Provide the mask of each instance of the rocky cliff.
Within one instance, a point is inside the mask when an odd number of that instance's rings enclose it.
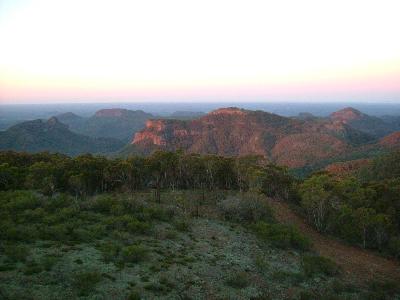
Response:
[[[250,111],[231,107],[218,109],[198,119],[186,121],[157,119],[147,121],[145,128],[135,134],[132,144],[142,153],[153,151],[154,149],[175,150],[181,149],[187,152],[207,154],[230,155],[242,155],[255,154],[262,155],[275,162],[292,167],[301,167],[310,163],[342,154],[350,150],[353,146],[352,139],[359,137],[365,138],[363,134],[352,129],[342,122],[333,120],[301,120],[289,118],[261,111]]]

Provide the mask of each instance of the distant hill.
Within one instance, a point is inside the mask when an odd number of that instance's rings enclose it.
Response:
[[[384,121],[383,119],[365,114],[351,107],[348,107],[331,114],[330,117],[331,121],[341,122],[348,125],[353,128],[360,131],[368,134],[377,138],[382,137],[394,131],[398,130],[398,127],[393,124]]]
[[[173,113],[167,118],[176,119],[187,120],[191,119],[198,118],[205,115],[205,113],[204,112],[186,111],[177,111]]]
[[[351,127],[344,122],[339,122],[329,119],[309,119],[303,120],[284,117],[262,111],[253,111],[236,108],[223,108],[211,112],[205,116],[192,120],[173,120],[159,119],[147,121],[146,128],[136,133],[130,147],[124,149],[123,154],[134,153],[146,154],[157,149],[174,150],[181,149],[188,152],[207,154],[230,155],[240,155],[255,154],[262,155],[277,163],[291,167],[300,167],[347,153],[360,145],[372,142],[374,137]]]
[[[75,133],[69,130],[67,125],[59,122],[57,118],[53,117],[46,121],[41,120],[41,119],[20,123],[11,127],[7,130],[0,133],[0,150],[11,150],[33,152],[38,152],[45,151],[62,153],[73,156],[83,153],[106,153],[115,151],[123,147],[123,143],[115,139],[105,138],[95,138],[89,137]]]
[[[296,116],[294,116],[295,119],[306,120],[314,120],[318,119],[318,117],[310,113],[306,112],[302,112],[300,113]]]
[[[115,108],[113,109],[103,109],[96,112],[92,117],[85,119],[71,113],[61,115],[60,121],[70,126],[72,131],[92,137],[105,137],[114,138],[122,141],[128,143],[136,132],[144,128],[146,120],[154,117],[152,114],[146,113],[140,110],[135,111],[124,109]]]
[[[86,122],[87,118],[82,117],[75,114],[71,112],[65,112],[67,113],[60,114],[55,116],[59,122],[68,125],[69,129],[74,130],[81,128],[84,124]]]

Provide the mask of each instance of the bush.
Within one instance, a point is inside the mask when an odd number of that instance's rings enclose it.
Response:
[[[35,261],[31,261],[27,263],[23,271],[24,275],[31,275],[37,273],[39,273],[43,271],[43,267]]]
[[[49,271],[53,268],[53,267],[60,259],[60,258],[53,256],[46,256],[42,258],[41,263],[42,266],[44,270]]]
[[[273,216],[271,208],[268,205],[263,197],[255,194],[247,193],[242,198],[236,197],[229,197],[221,201],[218,205],[221,212],[225,219],[232,221],[239,222],[248,222],[269,221],[273,221]]]
[[[0,224],[0,239],[4,240],[15,241],[31,241],[36,239],[39,235],[39,233],[35,225],[18,225],[7,221],[2,224]]]
[[[141,300],[142,298],[139,292],[137,291],[134,291],[130,292],[127,298],[127,300]]]
[[[103,258],[103,260],[107,263],[111,262],[116,261],[121,251],[121,247],[117,244],[113,242],[106,242],[100,246],[100,250],[102,254]]]
[[[277,271],[272,274],[274,279],[280,282],[284,282],[286,281],[291,283],[292,284],[296,285],[302,283],[305,279],[304,273],[299,272],[281,271]]]
[[[109,228],[119,230],[126,230],[133,233],[145,233],[149,231],[151,227],[150,223],[146,222],[147,221],[142,221],[133,216],[129,215],[124,215],[120,216],[116,216],[108,217],[105,221],[106,224]]]
[[[310,249],[311,245],[310,240],[299,232],[295,227],[281,224],[273,224],[262,222],[258,222],[252,226],[253,230],[254,230],[258,237],[266,241],[279,248],[286,249],[292,248],[304,251]]]
[[[389,253],[394,256],[394,257],[399,259],[400,257],[400,237],[392,237],[389,242],[388,249],[389,249]]]
[[[188,219],[182,218],[183,219],[179,219],[174,222],[174,226],[176,230],[183,232],[185,232],[189,231],[190,227],[190,223]]]
[[[236,272],[238,273],[231,274],[226,281],[226,284],[234,288],[241,289],[246,287],[250,285],[250,281],[248,276],[247,273],[243,272]]]
[[[144,208],[143,213],[144,220],[148,220],[149,221],[153,220],[166,221],[166,222],[170,220],[173,216],[174,212],[173,210],[166,210],[162,208],[152,206],[154,207]]]
[[[70,235],[72,232],[67,224],[56,224],[58,225],[49,226],[45,226],[40,229],[41,230],[40,234],[42,239],[57,241],[67,241],[70,237]]]
[[[11,212],[21,212],[28,209],[34,209],[40,206],[41,202],[37,195],[29,191],[14,191],[10,192],[0,192],[0,200],[3,207],[7,210]]]
[[[368,293],[365,298],[373,300],[378,299],[386,300],[387,299],[397,299],[395,296],[400,293],[400,285],[398,282],[390,281],[374,281],[376,280],[369,282],[368,287],[370,288],[369,289]]]
[[[83,272],[80,272],[74,275],[74,277],[72,282],[73,286],[77,289],[79,297],[80,296],[86,296],[94,290],[96,286],[102,279],[102,277],[100,273],[96,271],[87,271]]]
[[[132,220],[128,222],[126,228],[127,226],[128,231],[132,233],[140,233],[142,234],[147,232],[150,230],[151,226],[148,222],[143,222],[136,219],[132,219]]]
[[[255,261],[254,259],[255,264],[259,271],[263,272],[264,271],[268,269],[270,265],[269,264],[269,263],[264,256],[260,255],[258,255],[257,257],[256,255]]]
[[[113,197],[109,195],[102,195],[97,197],[91,200],[93,201],[90,203],[90,207],[93,211],[105,214],[111,213],[110,212],[113,206],[118,204],[117,200]]]
[[[50,200],[46,201],[45,202],[43,206],[47,212],[55,212],[59,210],[61,208],[65,208],[71,206],[72,202],[73,204],[73,199],[69,196],[65,194],[60,194],[55,197],[52,197]]]
[[[302,258],[301,262],[301,266],[305,274],[310,277],[316,275],[336,276],[339,272],[339,268],[338,267],[331,259],[319,256],[311,255],[304,255]]]
[[[4,253],[11,261],[16,262],[24,262],[28,256],[30,252],[28,247],[21,245],[8,245],[4,247]]]
[[[133,245],[125,247],[122,250],[122,256],[124,260],[128,262],[137,263],[147,259],[148,255],[148,250],[146,247],[139,245]]]

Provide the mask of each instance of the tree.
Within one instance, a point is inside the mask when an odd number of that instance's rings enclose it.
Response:
[[[86,188],[85,182],[84,178],[82,174],[77,174],[79,175],[72,175],[69,179],[69,184],[72,190],[75,194],[75,199],[81,198],[85,194]]]
[[[371,227],[374,222],[374,218],[376,213],[374,209],[362,207],[360,208],[359,208],[354,211],[354,215],[357,222],[357,225],[360,231],[361,231],[361,235],[363,244],[363,248],[366,248],[367,236],[369,228]]]
[[[291,192],[294,180],[292,176],[288,172],[287,168],[273,165],[270,164],[265,167],[263,171],[264,171],[262,191],[269,197],[277,197],[286,200],[288,200]]]
[[[18,168],[16,167],[11,166],[7,163],[1,163],[0,166],[0,190],[6,190],[13,189],[17,188],[18,184],[19,175]]]
[[[392,224],[391,225],[391,220],[389,216],[385,214],[379,213],[374,216],[373,221],[372,221],[375,234],[375,236],[377,244],[379,250],[382,250],[382,247],[385,241],[387,243],[389,230]]]
[[[306,210],[307,215],[310,221],[315,226],[317,230],[322,232],[326,230],[328,225],[327,222],[329,213],[331,209],[332,205],[331,201],[332,201],[333,196],[331,192],[333,181],[332,183],[332,178],[327,175],[316,175],[308,179],[300,186],[301,202],[302,207]]]

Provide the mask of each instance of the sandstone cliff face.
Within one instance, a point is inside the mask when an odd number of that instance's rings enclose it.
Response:
[[[291,167],[300,167],[319,160],[342,154],[351,147],[346,141],[344,132],[347,128],[342,123],[305,121],[288,118],[260,111],[251,111],[235,108],[223,108],[214,111],[198,119],[188,121],[168,120],[148,120],[145,129],[135,134],[132,143],[143,153],[150,152],[156,148],[173,151],[179,149],[193,153],[228,155],[243,155],[256,154],[261,155],[277,163]]]

